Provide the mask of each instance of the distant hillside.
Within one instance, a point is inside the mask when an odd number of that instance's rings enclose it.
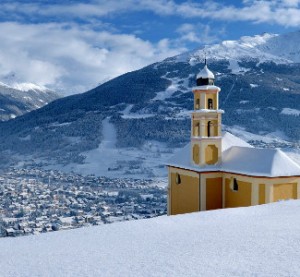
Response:
[[[163,216],[152,219],[125,222],[66,231],[8,239],[0,239],[1,257],[1,276],[5,277],[16,276],[105,276],[233,276],[300,276],[299,264],[300,256],[300,200],[291,200],[276,203],[245,208],[228,209],[194,213],[169,217]]]
[[[221,86],[220,101],[220,108],[224,109],[223,128],[233,132],[254,144],[266,147],[299,147],[300,133],[300,62],[299,32],[282,35],[265,34],[260,36],[244,37],[237,41],[226,41],[164,60],[133,72],[128,73],[107,82],[88,92],[59,99],[42,108],[10,121],[0,124],[0,150],[2,154],[2,167],[22,161],[40,166],[63,167],[67,170],[78,170],[84,172],[93,168],[93,173],[98,174],[100,166],[105,166],[106,173],[112,169],[122,174],[133,174],[147,172],[146,176],[151,177],[157,174],[154,170],[162,168],[163,160],[174,148],[183,146],[190,139],[190,111],[193,106],[193,97],[191,89],[195,84],[195,76],[203,67],[204,50],[207,54],[209,66],[216,76],[216,85]],[[113,148],[115,154],[102,156],[100,149],[103,149],[102,141],[110,137],[103,130],[115,131]],[[111,125],[104,129],[104,119]],[[107,166],[107,162],[112,160],[114,165]],[[146,164],[150,158],[153,163]],[[152,157],[147,156],[150,152]]]
[[[45,88],[32,84],[28,83],[24,83],[16,84],[12,86],[7,85],[3,83],[0,83],[0,121],[5,121],[16,117],[24,114],[33,110],[40,108],[58,98],[59,98],[58,94]]]

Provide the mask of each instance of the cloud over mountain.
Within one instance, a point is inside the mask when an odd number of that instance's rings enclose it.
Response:
[[[166,57],[172,54],[177,54],[180,50],[170,48],[167,40],[162,40],[155,44],[141,39],[133,35],[111,33],[107,31],[97,31],[74,24],[61,24],[55,23],[33,24],[9,23],[0,23],[0,39],[2,42],[0,46],[0,79],[12,82],[22,82],[27,81],[48,87],[56,91],[61,91],[67,93],[75,93],[82,92],[98,84],[126,72],[130,71]]]
[[[294,29],[298,27],[300,22],[299,0],[257,1],[253,0],[237,1],[205,1],[200,3],[196,1],[152,0],[138,0],[110,1],[98,0],[78,1],[60,0],[45,1],[17,0],[13,1],[3,0],[0,4],[0,80],[6,83],[25,82],[35,83],[41,86],[46,86],[55,91],[71,94],[83,92],[97,85],[124,73],[141,68],[149,64],[191,49],[198,48],[204,44],[219,42],[227,38],[233,39],[245,35],[257,34],[262,31],[275,32],[285,32],[284,28]]]

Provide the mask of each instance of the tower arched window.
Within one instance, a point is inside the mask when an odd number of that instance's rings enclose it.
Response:
[[[208,109],[213,109],[213,99],[209,98],[208,101]]]
[[[211,128],[212,124],[211,121],[208,121],[207,128],[207,136],[210,137],[211,135]]]
[[[200,107],[200,100],[198,97],[196,100],[196,109],[199,109]]]

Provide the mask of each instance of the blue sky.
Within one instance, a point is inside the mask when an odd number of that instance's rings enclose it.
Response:
[[[24,82],[29,82],[48,87],[64,94],[69,94],[83,92],[103,82],[126,72],[131,71],[173,55],[200,47],[207,44],[217,43],[223,40],[237,39],[242,36],[260,34],[264,32],[277,33],[283,33],[299,30],[300,18],[300,0],[258,1],[254,0],[234,1],[201,1],[191,0],[187,1],[171,0],[105,0],[76,1],[68,0],[38,1],[21,0],[23,1],[2,0],[0,6],[0,81],[5,83]]]

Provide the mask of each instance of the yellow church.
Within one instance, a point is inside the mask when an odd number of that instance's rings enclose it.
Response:
[[[227,132],[222,135],[221,126],[222,115],[224,111],[219,109],[219,94],[221,89],[214,85],[215,75],[209,70],[205,60],[205,66],[197,76],[197,85],[192,89],[194,96],[194,109],[191,116],[191,140],[189,144],[177,153],[168,163],[168,215],[180,214],[201,211],[225,208],[250,206],[274,202],[280,200],[300,198],[300,166],[279,149],[263,149],[255,148],[244,141]]]

